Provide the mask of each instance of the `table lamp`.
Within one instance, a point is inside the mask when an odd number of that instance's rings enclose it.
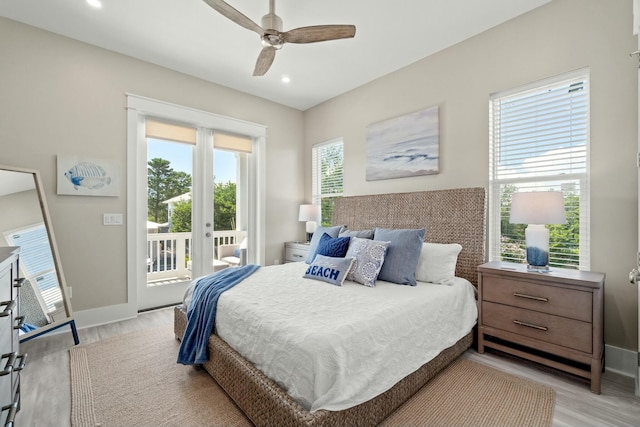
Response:
[[[526,256],[529,271],[549,272],[549,231],[544,224],[564,224],[566,219],[563,193],[558,191],[539,191],[537,192],[516,192],[512,196],[510,223],[519,224],[529,224],[525,230]]]
[[[319,205],[307,204],[301,204],[299,210],[299,221],[306,221],[307,242],[311,241],[311,238],[317,227],[317,224],[320,220],[320,215],[321,213]]]

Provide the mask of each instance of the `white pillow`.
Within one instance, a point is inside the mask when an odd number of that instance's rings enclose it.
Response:
[[[423,243],[416,271],[416,280],[419,281],[440,284],[452,284],[454,279],[457,260],[458,255],[462,249],[461,245],[456,243],[450,244]]]

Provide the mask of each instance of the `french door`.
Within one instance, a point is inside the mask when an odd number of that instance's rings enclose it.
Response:
[[[128,94],[128,205],[127,209],[128,273],[128,292],[130,304],[135,302],[136,311],[175,304],[182,301],[186,288],[192,279],[213,272],[216,243],[214,220],[214,138],[224,132],[234,135],[245,135],[253,149],[251,155],[243,154],[238,163],[240,170],[238,174],[241,178],[238,209],[245,211],[238,221],[248,244],[247,263],[264,263],[264,231],[263,222],[264,200],[262,184],[264,173],[263,150],[265,127]],[[189,130],[191,135],[166,138],[168,144],[182,144],[191,154],[191,187],[189,191],[163,202],[174,209],[188,200],[191,205],[191,230],[183,228],[176,232],[171,232],[170,217],[160,217],[150,225],[163,228],[164,233],[154,233],[147,230],[149,218],[148,188],[149,136],[147,130],[150,125],[158,122]]]
[[[147,246],[145,264],[147,270],[146,281],[140,281],[138,288],[138,309],[145,309],[177,303],[181,301],[186,288],[193,278],[211,273],[214,254],[213,230],[213,135],[210,129],[184,127],[193,131],[193,141],[172,140],[170,135],[160,140],[147,136],[147,158],[149,167],[139,171],[140,175],[149,175],[147,182],[147,213],[141,212],[146,220],[154,220],[146,231]],[[159,122],[147,119],[145,128]],[[179,167],[186,170],[174,170]]]

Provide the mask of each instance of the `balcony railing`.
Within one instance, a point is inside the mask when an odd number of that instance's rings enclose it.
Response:
[[[174,280],[178,281],[189,280],[191,277],[191,272],[188,268],[188,262],[191,258],[192,238],[192,232],[182,232],[178,233],[153,233],[147,234],[147,284],[157,284]],[[223,244],[233,244],[240,243],[245,236],[247,232],[235,230],[229,230],[227,231],[214,231],[213,239],[214,249],[214,257],[217,257],[217,248]]]

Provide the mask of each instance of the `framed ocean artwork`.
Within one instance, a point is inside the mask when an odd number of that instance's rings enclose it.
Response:
[[[439,107],[435,106],[398,117],[370,124],[366,129],[366,148],[367,152],[366,175],[366,180],[370,181],[435,174],[439,174]]]
[[[119,168],[117,162],[106,160],[82,158],[75,156],[65,156],[57,155],[57,194],[62,195],[99,196],[119,196]]]

